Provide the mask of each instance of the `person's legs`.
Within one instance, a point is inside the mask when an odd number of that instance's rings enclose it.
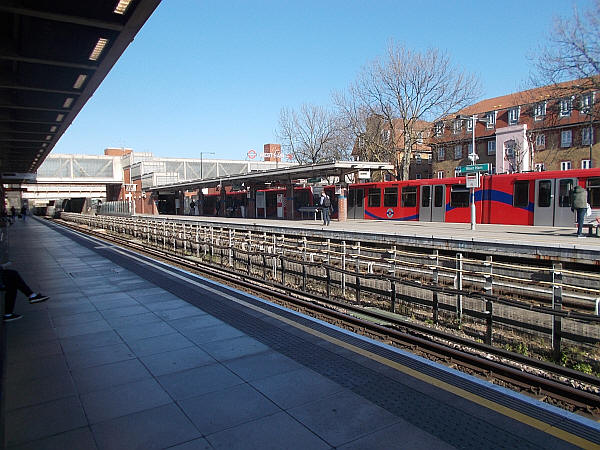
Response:
[[[586,211],[586,209],[582,208],[578,208],[577,211],[577,222],[578,226],[577,233],[578,236],[582,236],[583,224],[584,219]]]
[[[16,298],[17,290],[19,290],[29,297],[33,295],[33,292],[21,277],[17,271],[13,270],[6,270],[2,270],[2,281],[6,289],[5,296],[5,314],[13,314]]]

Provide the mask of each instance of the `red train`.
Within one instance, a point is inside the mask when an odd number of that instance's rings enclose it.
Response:
[[[585,169],[579,170],[536,172],[492,175],[481,175],[480,185],[475,191],[476,223],[523,225],[572,226],[574,222],[574,216],[570,208],[570,191],[577,183],[588,190],[588,201],[592,208],[600,208],[600,169]],[[471,219],[470,192],[466,185],[466,177],[431,179],[358,184],[350,185],[348,196],[348,219],[365,219],[448,222],[469,223]]]

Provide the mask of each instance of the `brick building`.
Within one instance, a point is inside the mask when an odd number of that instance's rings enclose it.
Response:
[[[595,137],[598,126],[597,92],[593,88],[598,86],[598,79],[593,83],[586,79],[569,81],[555,86],[548,86],[484,100],[461,110],[454,115],[434,124],[430,143],[432,151],[432,172],[434,178],[454,177],[457,167],[472,164],[468,156],[472,151],[472,134],[475,126],[475,150],[478,164],[489,163],[495,173],[520,172],[538,170],[566,170],[600,165],[600,150]],[[473,125],[473,115],[477,119]]]

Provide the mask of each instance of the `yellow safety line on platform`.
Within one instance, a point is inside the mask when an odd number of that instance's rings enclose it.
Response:
[[[393,368],[410,376],[471,401],[508,417],[516,420],[565,441],[582,448],[600,450],[600,445],[556,427],[540,420],[517,411],[427,375],[421,373],[406,366],[350,344],[295,322],[282,316],[212,288],[157,265],[131,255],[116,248],[111,249],[116,252],[147,265],[168,273],[175,277],[204,289],[225,297],[239,304],[264,314],[322,339]]]

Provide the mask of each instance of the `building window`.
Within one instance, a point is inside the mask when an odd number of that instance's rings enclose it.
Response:
[[[473,127],[473,122],[472,118],[471,118],[466,121],[466,130],[468,131],[472,131]]]
[[[390,130],[383,130],[381,131],[382,141],[384,142],[388,142],[390,139],[391,134]]]
[[[439,147],[438,150],[438,161],[443,161],[445,158],[445,148],[443,147]]]
[[[384,207],[395,207],[397,206],[398,198],[398,189],[399,188],[395,187],[384,188]]]
[[[582,135],[582,145],[588,145],[592,143],[593,145],[593,132],[592,128],[588,127],[581,129]]]
[[[570,170],[572,166],[571,161],[562,161],[560,167],[562,168],[559,170]]]
[[[437,178],[440,179],[444,178],[444,171],[438,171],[437,174]]]
[[[538,121],[544,119],[546,115],[546,102],[538,102],[534,107],[534,120]]]
[[[495,127],[496,117],[496,113],[497,112],[494,111],[486,113],[485,117],[486,123],[486,128],[490,129]]]
[[[496,141],[494,140],[492,140],[487,142],[487,154],[490,155],[495,155],[496,153]]]
[[[420,153],[416,153],[415,156],[415,161],[417,165],[421,165],[422,161],[422,158]]]
[[[456,145],[454,151],[454,159],[461,159],[462,157],[462,145]]]
[[[456,169],[455,167],[454,173],[454,177],[458,177],[461,176],[461,171],[459,167],[457,167]]]
[[[591,161],[589,159],[585,159],[581,161],[581,168],[583,169],[587,169],[591,168]]]
[[[561,99],[559,102],[559,116],[562,117],[566,117],[571,115],[572,105],[572,98],[564,98],[566,99]]]
[[[545,135],[543,134],[538,134],[536,135],[535,148],[536,150],[540,150],[545,149]]]
[[[564,148],[570,147],[572,144],[572,131],[570,130],[563,130],[561,133],[561,147]]]
[[[580,112],[584,113],[585,114],[589,114],[591,110],[592,109],[594,96],[593,93],[586,93],[588,94],[583,94],[581,97],[580,108]]]
[[[535,167],[534,165],[535,171],[540,172],[544,171],[545,169],[544,163],[535,163]]]
[[[520,111],[520,107],[516,107],[508,110],[508,121],[509,125],[514,125],[518,123],[519,119]]]
[[[418,173],[417,172],[416,177],[417,180],[422,178],[422,177],[420,173]]]
[[[462,129],[462,119],[458,119],[454,121],[453,126],[453,131],[455,134],[459,133]]]
[[[435,136],[440,136],[442,135],[444,130],[444,126],[443,122],[437,122],[434,127],[434,132]]]
[[[423,131],[419,131],[417,134],[416,144],[423,144],[424,142],[424,133]]]

